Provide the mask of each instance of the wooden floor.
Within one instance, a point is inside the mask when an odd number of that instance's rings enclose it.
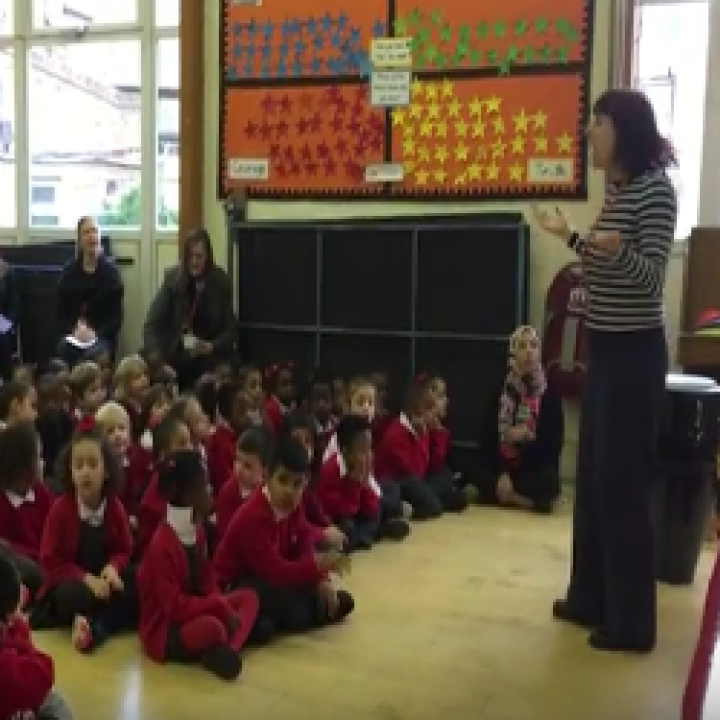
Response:
[[[533,720],[538,717],[595,720],[677,720],[686,671],[696,635],[711,558],[711,547],[703,558],[694,588],[660,588],[660,639],[657,651],[649,658],[614,656],[589,651],[584,632],[551,621],[550,603],[564,588],[568,564],[569,510],[566,506],[558,516],[547,518],[491,509],[473,509],[465,515],[414,528],[413,536],[402,546],[379,546],[356,560],[347,585],[356,594],[357,612],[346,625],[301,638],[280,641],[269,648],[246,653],[243,677],[235,684],[224,684],[196,668],[157,667],[142,658],[135,638],[115,640],[93,657],[78,657],[64,634],[42,634],[37,639],[56,659],[58,685],[81,720],[151,720],[243,717],[255,720],[435,720],[442,716],[471,720]]]

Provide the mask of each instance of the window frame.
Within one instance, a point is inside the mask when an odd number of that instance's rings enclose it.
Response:
[[[161,196],[157,185],[159,94],[158,42],[163,38],[179,39],[179,27],[155,25],[156,10],[155,3],[163,0],[137,0],[137,22],[129,25],[106,25],[90,26],[80,32],[73,29],[34,29],[31,2],[15,3],[12,35],[0,37],[0,48],[12,48],[14,56],[14,85],[15,171],[16,223],[14,227],[0,227],[0,242],[24,243],[72,237],[75,228],[67,227],[45,228],[31,225],[31,174],[29,132],[28,56],[32,47],[129,40],[140,41],[140,77],[141,135],[140,139],[142,204],[140,226],[134,228],[112,227],[112,234],[114,239],[148,242],[158,242],[176,238],[180,229],[176,227],[162,227],[158,224]]]

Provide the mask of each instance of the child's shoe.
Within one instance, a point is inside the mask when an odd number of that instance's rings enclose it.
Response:
[[[228,645],[219,645],[204,653],[201,662],[203,666],[219,678],[227,681],[231,681],[238,678],[242,669],[242,661],[239,654],[231,649]]]
[[[83,616],[77,615],[74,620],[71,637],[74,648],[81,653],[86,653],[92,648],[93,642],[93,638],[92,629],[87,619]]]

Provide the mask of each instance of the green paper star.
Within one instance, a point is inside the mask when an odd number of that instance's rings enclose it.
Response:
[[[443,21],[441,12],[439,10],[435,10],[430,13],[430,19],[433,24],[437,25],[441,25]]]
[[[557,49],[556,54],[557,62],[560,64],[568,64],[568,53],[567,48],[561,47]]]
[[[551,62],[552,58],[552,50],[549,45],[545,45],[538,50],[538,57],[539,61],[543,63],[547,63]]]
[[[506,60],[502,60],[499,66],[499,75],[502,76],[506,76],[510,74],[510,65]]]
[[[469,62],[471,66],[476,67],[480,66],[481,62],[481,55],[479,50],[474,48],[470,50],[469,57]]]
[[[516,63],[518,59],[520,53],[518,47],[511,46],[506,52],[505,57],[505,61],[509,63]]]
[[[423,69],[425,66],[425,59],[422,54],[423,53],[418,53],[413,59],[413,67],[416,69]]]
[[[407,21],[403,18],[396,18],[394,22],[394,31],[396,37],[404,37],[407,33]]]
[[[419,36],[420,35],[414,35],[410,40],[410,45],[411,51],[416,52],[420,49],[423,43]]]
[[[438,51],[436,47],[431,45],[426,48],[424,55],[425,58],[429,64],[432,64],[435,60],[438,54]]]
[[[573,43],[578,42],[580,33],[571,23],[567,22],[565,26],[564,35],[568,42]]]
[[[497,65],[499,61],[499,58],[497,50],[491,49],[486,52],[486,60],[487,64],[492,65]]]
[[[497,38],[502,38],[505,36],[506,28],[504,21],[496,21],[493,26],[493,32]]]
[[[464,57],[468,55],[469,51],[469,47],[467,42],[460,40],[457,44],[455,54],[461,56],[459,57]]]
[[[515,22],[514,27],[514,33],[516,37],[520,37],[528,30],[528,24],[524,19],[520,19]]]
[[[441,42],[445,43],[449,43],[452,39],[452,28],[447,24],[442,27],[440,32],[440,36]]]
[[[448,62],[448,58],[446,54],[442,53],[438,53],[435,59],[435,66],[439,69],[443,69],[447,66]]]
[[[476,33],[480,39],[485,39],[488,32],[488,28],[487,23],[481,22],[476,25]]]
[[[415,8],[409,13],[409,21],[414,24],[418,24],[423,20],[423,16],[420,10]]]
[[[458,34],[459,38],[462,42],[468,43],[470,39],[470,29],[468,25],[463,24],[459,26],[458,30]]]
[[[535,53],[534,48],[530,47],[526,47],[523,52],[523,62],[526,64],[533,64],[535,57]]]
[[[548,29],[549,24],[547,18],[541,16],[536,19],[534,24],[536,32],[541,33],[545,33]]]
[[[417,36],[420,42],[425,43],[429,41],[429,33],[428,29],[423,27],[417,32]]]

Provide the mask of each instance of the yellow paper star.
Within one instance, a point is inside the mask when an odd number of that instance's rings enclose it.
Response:
[[[437,120],[440,116],[440,106],[434,102],[428,108],[428,114],[429,118]]]
[[[447,79],[445,79],[442,84],[442,94],[444,98],[451,98],[453,95],[453,84]]]
[[[411,175],[415,167],[415,163],[411,161],[405,161],[403,164],[404,170],[406,175]]]
[[[572,149],[573,139],[569,134],[565,132],[556,138],[558,148],[559,153],[572,153]]]
[[[447,122],[443,120],[439,122],[435,125],[435,131],[437,138],[447,138]]]
[[[429,173],[425,170],[421,170],[416,173],[415,178],[418,185],[422,185],[426,184],[429,178]]]
[[[511,149],[514,154],[522,154],[525,149],[525,137],[517,136],[512,139],[511,144]]]
[[[492,158],[495,159],[503,158],[505,154],[506,150],[506,143],[501,141],[497,141],[492,144]]]
[[[469,147],[461,143],[455,147],[455,159],[459,161],[467,161],[469,154]]]
[[[486,100],[487,111],[490,113],[496,113],[500,111],[501,102],[502,102],[501,98],[496,96],[492,96]]]
[[[434,156],[435,160],[443,165],[449,156],[446,146],[438,146],[435,151]]]
[[[403,150],[404,154],[410,156],[414,154],[415,150],[415,143],[412,137],[404,140],[403,146]]]
[[[410,117],[413,119],[421,119],[423,111],[423,107],[419,104],[415,104],[410,107]]]
[[[474,97],[469,104],[469,111],[471,116],[477,118],[481,117],[482,109],[482,102],[478,97]]]
[[[437,87],[433,84],[428,83],[425,87],[425,95],[428,100],[434,100],[437,96]]]
[[[548,118],[547,113],[541,110],[537,110],[532,116],[532,120],[535,131],[536,130],[544,129],[546,127]]]
[[[470,180],[479,180],[481,176],[481,172],[482,168],[479,164],[473,162],[468,168],[468,173]]]
[[[467,182],[467,174],[463,173],[459,175],[454,179],[454,184],[457,186],[465,185]]]
[[[447,178],[447,173],[442,169],[440,169],[435,171],[433,175],[436,182],[441,184],[445,182]]]
[[[394,109],[392,113],[392,120],[393,126],[402,126],[404,123],[406,118],[406,114],[405,110],[401,109]]]
[[[481,121],[478,121],[472,124],[472,138],[481,137],[485,137],[485,123]]]
[[[514,125],[516,133],[527,132],[530,119],[528,115],[526,115],[525,110],[521,109],[513,118]]]
[[[505,126],[504,121],[501,117],[497,117],[493,122],[493,129],[496,134],[501,135],[505,130]]]
[[[460,102],[456,99],[453,99],[448,106],[448,113],[449,117],[458,118],[459,114],[462,107]]]
[[[411,87],[411,92],[413,99],[421,95],[423,91],[423,83],[417,78],[413,80]]]
[[[421,162],[428,162],[430,159],[430,152],[427,146],[421,146],[417,148],[417,159]]]
[[[468,130],[468,125],[464,120],[460,120],[455,123],[455,134],[459,137],[466,137]]]
[[[514,164],[508,168],[510,182],[515,182],[520,183],[523,179],[523,167],[518,164]]]
[[[421,137],[427,138],[431,136],[432,130],[432,125],[429,120],[424,120],[421,125],[420,132]]]
[[[487,166],[486,171],[486,176],[488,181],[496,181],[499,179],[500,169],[498,165],[493,162],[492,164]]]
[[[414,125],[409,123],[405,123],[402,128],[403,136],[406,138],[414,136],[415,129]]]
[[[548,152],[548,139],[543,136],[535,137],[534,140],[535,152],[540,153],[544,153]]]

